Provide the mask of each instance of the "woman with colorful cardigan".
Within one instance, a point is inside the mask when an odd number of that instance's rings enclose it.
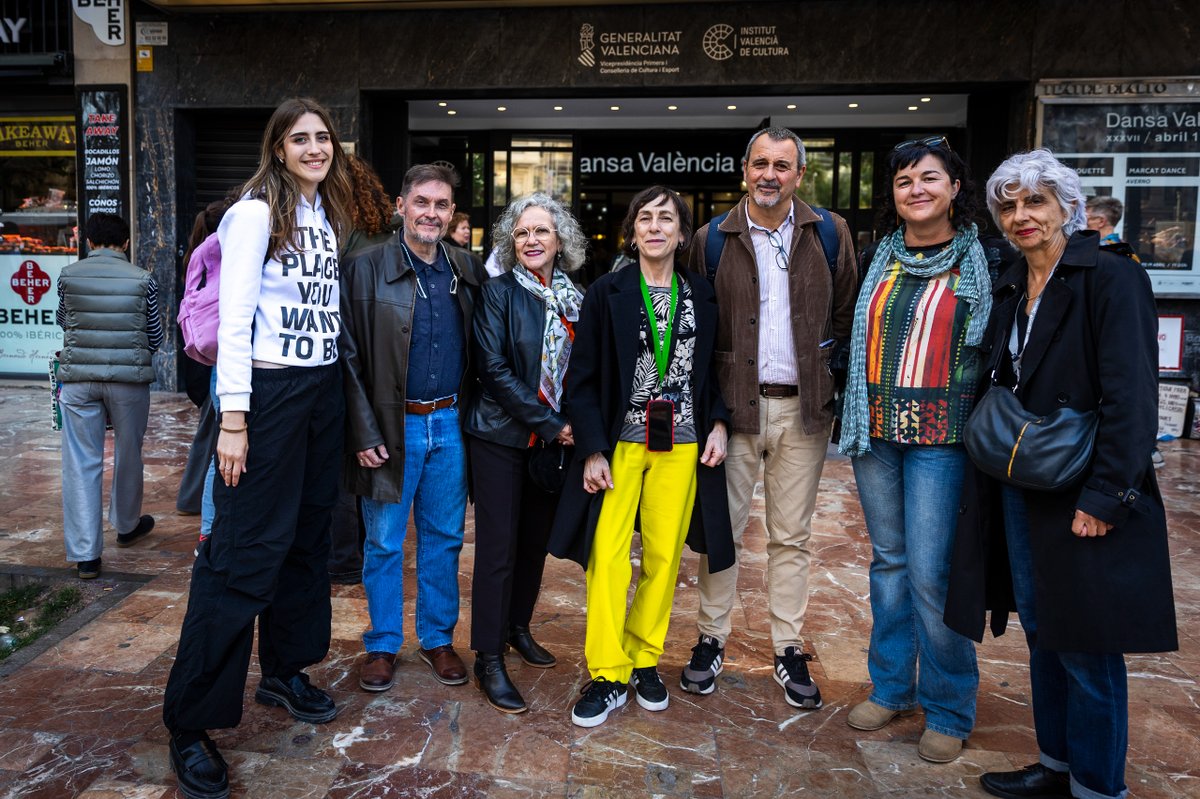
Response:
[[[980,361],[979,349],[990,310],[990,283],[987,259],[974,222],[976,202],[966,167],[942,136],[898,144],[889,157],[884,214],[888,233],[863,254],[869,264],[856,307],[840,449],[852,460],[873,553],[870,571],[870,594],[873,622],[868,661],[873,687],[870,697],[850,710],[848,725],[873,731],[920,706],[925,710],[925,729],[918,747],[919,756],[934,763],[956,760],[974,724],[978,675],[973,642],[946,627],[942,620],[954,533],[967,456],[961,442],[964,425],[973,405]]]

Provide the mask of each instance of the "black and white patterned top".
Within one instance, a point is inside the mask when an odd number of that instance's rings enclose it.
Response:
[[[643,304],[640,316],[639,336],[640,346],[629,403],[620,437],[622,441],[646,443],[646,405],[652,399],[668,399],[675,403],[674,424],[674,443],[680,444],[697,442],[693,411],[693,372],[696,342],[696,314],[690,284],[680,279],[677,314],[678,324],[671,346],[672,352],[662,390],[658,387],[658,372],[653,350],[654,345]],[[648,287],[661,339],[666,333],[671,291],[669,287]]]

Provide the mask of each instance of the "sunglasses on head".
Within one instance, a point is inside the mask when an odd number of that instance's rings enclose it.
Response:
[[[941,147],[949,151],[952,151],[946,136],[935,136],[920,139],[904,141],[896,145],[892,150],[896,152],[900,152],[913,147],[921,146],[929,148],[934,148]]]

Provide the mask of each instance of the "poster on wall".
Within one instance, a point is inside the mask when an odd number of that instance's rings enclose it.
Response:
[[[87,221],[91,214],[98,212],[114,213],[128,220],[130,208],[128,177],[128,113],[127,90],[125,86],[77,86],[78,129],[77,142],[79,193],[79,225],[81,231],[86,230]],[[80,235],[80,254],[85,256],[86,244]]]
[[[56,323],[55,314],[58,304],[57,281],[62,268],[76,260],[75,255],[16,253],[0,253],[0,272],[7,287],[0,290],[4,299],[0,303],[0,375],[7,377],[40,378],[46,375],[48,362],[62,346],[62,332]]]
[[[1112,196],[1124,204],[1124,215],[1115,228],[1116,234],[1134,248],[1147,271],[1157,296],[1200,297],[1200,245],[1196,233],[1196,219],[1200,198],[1200,78],[1173,78],[1169,79],[1044,81],[1038,84],[1038,142],[1078,171],[1086,194]]]

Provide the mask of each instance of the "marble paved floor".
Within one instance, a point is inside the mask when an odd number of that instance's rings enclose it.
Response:
[[[848,461],[832,456],[825,469],[815,523],[811,598],[805,632],[825,707],[802,713],[787,706],[772,678],[764,576],[763,503],[755,502],[725,670],[715,694],[700,698],[678,690],[678,673],[694,641],[696,556],[685,554],[662,670],[672,696],[668,711],[651,715],[632,702],[593,731],[572,727],[568,711],[583,682],[584,577],[576,565],[550,559],[534,634],[560,657],[556,669],[535,670],[510,657],[510,672],[531,705],[531,712],[513,718],[493,711],[474,686],[440,686],[406,643],[394,690],[369,696],[358,689],[355,667],[367,614],[361,586],[334,587],[333,650],[312,672],[315,683],[329,687],[342,710],[334,723],[307,725],[251,700],[258,676],[252,667],[242,725],[213,735],[232,766],[234,796],[265,798],[476,797],[979,797],[978,773],[1028,764],[1035,753],[1023,640],[1014,620],[1007,635],[979,647],[978,724],[961,759],[948,765],[921,762],[914,749],[924,726],[920,715],[898,720],[879,732],[861,733],[845,725],[847,709],[867,695],[868,580],[869,547]],[[119,550],[107,531],[103,581],[116,592],[137,575],[137,589],[23,665],[0,664],[0,797],[66,797],[150,799],[176,796],[160,720],[160,701],[183,616],[198,519],[174,515],[175,493],[196,417],[183,395],[155,394],[145,448],[146,510],[159,522],[147,542]],[[1180,652],[1129,658],[1131,715],[1128,783],[1134,797],[1200,797],[1200,447],[1191,441],[1165,445],[1166,467],[1158,473],[1167,497],[1181,642]],[[33,566],[71,577],[62,555],[58,434],[50,429],[44,391],[0,385],[0,571]],[[470,510],[460,576],[464,604],[456,644],[467,650],[473,536]],[[413,581],[408,580],[410,638]]]

